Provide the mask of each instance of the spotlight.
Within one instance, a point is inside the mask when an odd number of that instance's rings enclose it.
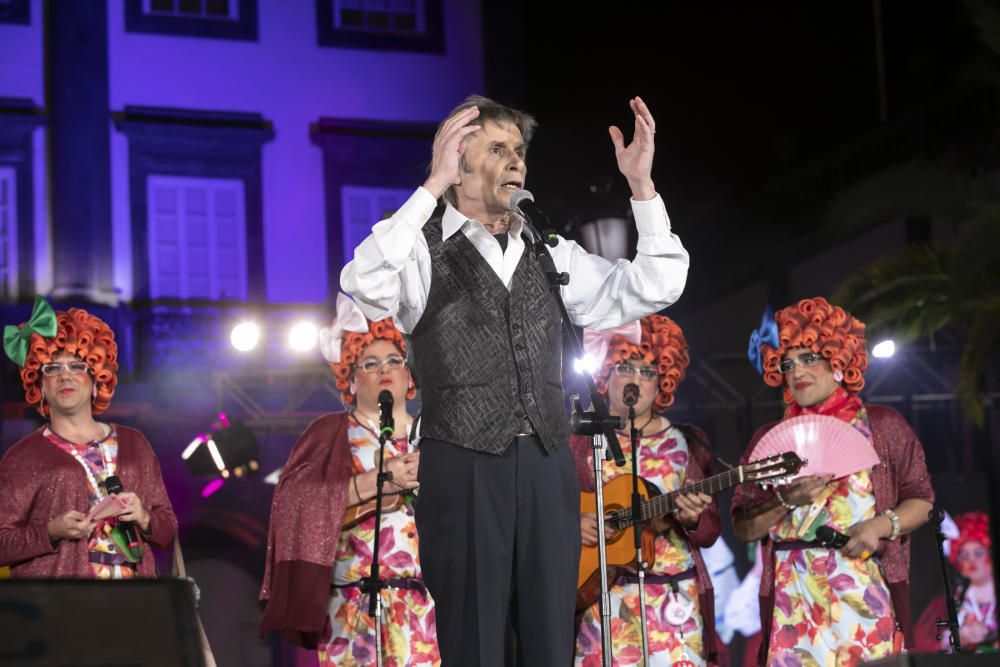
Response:
[[[573,363],[574,369],[576,373],[581,374],[585,372],[592,374],[598,369],[598,361],[589,354],[585,354],[583,358],[575,359]]]
[[[292,350],[299,352],[305,352],[310,350],[315,347],[318,337],[318,328],[312,322],[304,321],[294,325],[289,332],[288,339],[288,343]]]
[[[895,345],[894,341],[890,339],[891,340],[885,340],[880,342],[873,347],[872,352],[873,356],[877,358],[891,358],[895,353]]]
[[[231,332],[230,340],[233,347],[242,352],[247,352],[255,348],[260,339],[261,333],[260,328],[254,323],[249,321],[245,321],[234,326]]]
[[[227,479],[233,476],[240,478],[251,475],[259,469],[258,443],[252,431],[240,421],[231,421],[221,412],[217,421],[213,423],[211,432],[207,434],[200,434],[191,441],[181,455],[191,473],[195,475],[210,475],[218,478]]]

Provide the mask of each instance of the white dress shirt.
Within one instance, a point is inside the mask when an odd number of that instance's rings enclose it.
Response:
[[[608,329],[657,312],[675,302],[682,292],[686,281],[689,258],[679,238],[671,233],[669,220],[662,200],[658,195],[651,200],[631,202],[638,232],[637,254],[634,260],[611,261],[586,252],[579,244],[559,237],[558,244],[550,249],[556,269],[569,274],[571,281],[560,289],[572,323],[594,329]],[[354,298],[367,317],[373,321],[393,316],[398,327],[407,334],[413,331],[425,310],[431,285],[431,262],[426,240],[421,230],[437,206],[437,200],[421,186],[393,216],[376,224],[371,233],[355,250],[354,259],[345,266],[341,274],[341,288]],[[443,236],[445,240],[460,231],[464,234],[509,289],[514,272],[523,252],[522,223],[518,220],[510,226],[506,252],[480,222],[468,219],[449,204],[442,219]]]

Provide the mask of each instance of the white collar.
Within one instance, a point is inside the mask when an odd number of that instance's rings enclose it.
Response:
[[[479,221],[468,218],[460,212],[453,205],[448,204],[442,218],[442,237],[445,241],[460,230],[467,224],[474,224],[479,226],[485,233],[489,233]],[[522,232],[523,226],[523,222],[515,215],[509,229],[509,234],[515,238],[519,238]]]

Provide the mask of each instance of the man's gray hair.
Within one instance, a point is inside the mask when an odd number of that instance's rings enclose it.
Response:
[[[454,108],[439,125],[435,134],[436,139],[444,124],[455,115],[473,106],[478,107],[479,115],[472,123],[481,125],[488,121],[500,126],[513,126],[517,128],[521,135],[526,150],[537,125],[535,118],[528,113],[505,106],[486,97],[479,95],[470,95],[461,104]],[[453,206],[458,205],[454,192],[454,186],[450,186],[443,194],[444,200]],[[460,164],[461,168],[468,173],[469,169],[463,154]]]

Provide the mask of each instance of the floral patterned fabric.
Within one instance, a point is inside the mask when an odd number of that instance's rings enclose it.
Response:
[[[705,665],[702,634],[703,624],[698,605],[698,585],[695,577],[678,581],[681,602],[694,605],[692,615],[679,627],[667,621],[666,610],[674,594],[669,584],[645,583],[647,626],[651,667],[668,666],[684,659],[699,667]],[[688,444],[680,430],[671,425],[666,430],[639,438],[639,475],[663,492],[676,490],[684,484],[689,455]],[[638,588],[637,584],[626,583],[610,586],[613,665],[638,665],[642,663],[642,643]],[[674,575],[686,572],[696,565],[686,539],[678,526],[656,536],[654,562],[647,575]],[[575,664],[587,667],[602,665],[600,602],[596,602],[583,616],[577,641]],[[623,474],[631,474],[632,449],[628,438],[620,435],[619,439],[627,464],[619,468],[612,462],[605,461],[602,468],[604,484]],[[587,465],[593,467],[592,456]]]
[[[90,469],[95,479],[101,483],[118,469],[118,435],[113,426],[109,435],[102,440],[81,444],[73,443],[64,439],[46,426],[42,433],[48,440],[75,458],[74,453],[82,458]],[[112,526],[105,519],[97,525],[88,541],[89,567],[89,575],[96,579],[132,579],[136,577],[136,571],[134,565],[118,552],[108,533]],[[97,504],[104,496],[103,491],[94,488],[88,474],[87,489],[90,506]]]
[[[334,588],[329,600],[329,616],[333,630],[330,642],[319,648],[320,665],[351,667],[375,664],[375,620],[368,615],[368,599],[354,583],[370,574],[375,518],[373,514],[351,528],[341,532],[332,573]],[[421,665],[440,665],[440,659],[436,639],[434,606],[429,594],[422,591],[389,587],[382,592],[383,620],[383,664],[387,667],[403,667]],[[380,531],[380,578],[421,578],[417,537],[412,504],[408,502],[399,510],[383,514]],[[380,444],[374,431],[361,425],[352,415],[347,424],[354,472],[361,473],[375,469]],[[386,460],[410,452],[409,440],[402,438],[385,443]],[[384,489],[388,492],[393,488],[390,482]]]
[[[822,548],[781,548],[781,542],[814,541],[816,528],[826,525],[845,534],[852,525],[877,515],[870,469],[831,482],[811,505],[799,507],[789,513],[770,530],[770,537],[775,543],[775,601],[772,620],[768,664],[783,667],[845,667],[891,655],[894,651],[896,621],[889,590],[876,559],[845,558],[840,552]],[[865,408],[861,407],[850,415],[838,415],[870,439],[871,435]]]

